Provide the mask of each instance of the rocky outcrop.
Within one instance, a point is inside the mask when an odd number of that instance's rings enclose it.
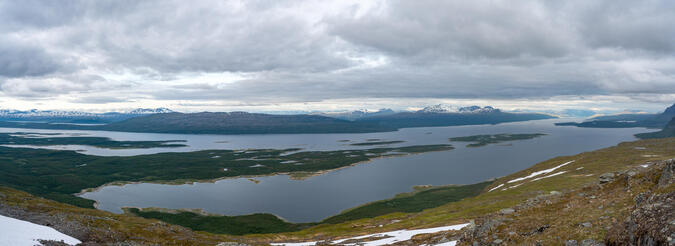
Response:
[[[675,192],[671,191],[666,193],[660,194],[649,192],[645,192],[638,194],[635,198],[635,206],[626,221],[615,226],[607,233],[605,242],[609,245],[639,245],[637,246],[675,245]],[[663,162],[664,167],[658,180],[658,187],[663,188],[668,186],[674,182],[675,178],[673,174],[675,167],[675,161],[671,159]]]
[[[606,241],[607,245],[634,245],[645,246],[668,245],[675,245],[675,192],[670,192],[666,194],[652,195],[645,201],[640,202],[633,211],[628,219],[623,223],[619,224],[611,229],[606,236]]]

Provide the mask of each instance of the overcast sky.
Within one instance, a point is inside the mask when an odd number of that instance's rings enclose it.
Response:
[[[166,107],[183,111],[223,111],[328,110],[390,107],[404,109],[439,103],[458,105],[492,105],[507,109],[580,108],[602,110],[640,109],[658,112],[675,101],[675,0],[654,1],[448,1],[428,0],[400,1],[281,1],[203,1],[199,0],[123,1],[20,1],[0,0],[0,108],[39,109],[111,110],[140,107]]]

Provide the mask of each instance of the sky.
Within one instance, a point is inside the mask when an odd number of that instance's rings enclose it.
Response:
[[[588,0],[552,1],[449,1],[426,0],[404,1],[306,1],[260,0],[237,1],[171,0],[23,1],[0,0],[0,108],[105,111],[143,107],[166,107],[181,111],[330,111],[385,108],[406,109],[441,103],[452,105],[490,105],[509,110],[589,109],[599,111],[644,110],[656,113],[675,101],[675,1]]]

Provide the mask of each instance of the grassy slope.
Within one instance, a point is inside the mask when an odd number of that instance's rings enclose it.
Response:
[[[180,225],[196,231],[204,231],[219,234],[241,235],[259,233],[274,233],[296,231],[314,225],[310,223],[297,224],[286,222],[271,214],[256,214],[237,216],[204,215],[204,214],[187,211],[173,211],[146,209],[141,210],[137,208],[128,208],[124,210],[133,215],[151,219],[157,219],[172,224]]]
[[[0,186],[0,211],[4,214],[11,211],[10,216],[42,224],[46,219],[51,226],[84,242],[91,242],[97,245],[118,242],[137,242],[133,245],[193,245],[196,241],[203,245],[215,245],[220,242],[241,240],[241,238],[227,235],[218,235],[191,231],[182,227],[159,223],[155,220],[151,220],[93,209],[87,209],[61,203],[33,196],[24,192]],[[16,214],[26,213],[17,211],[27,211],[31,213],[26,216],[17,216]],[[71,228],[82,228],[75,233],[67,231]]]
[[[491,184],[491,182],[482,182],[482,183],[460,186],[453,186],[437,187],[423,190],[417,192],[400,194],[393,198],[374,202],[350,209],[339,214],[328,218],[322,221],[322,223],[336,224],[352,220],[367,218],[371,218],[387,214],[399,212],[408,213],[419,212],[425,209],[437,207],[450,202],[458,201],[467,197],[478,195],[487,185]]]

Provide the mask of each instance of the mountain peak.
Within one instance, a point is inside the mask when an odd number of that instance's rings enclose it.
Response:
[[[487,106],[483,107],[474,105],[473,106],[461,107],[448,106],[441,104],[436,105],[428,106],[417,112],[430,113],[482,113],[499,112],[500,110],[495,108],[491,106]]]
[[[167,108],[161,107],[159,108],[138,108],[128,112],[130,114],[152,114],[169,113],[176,112]]]

